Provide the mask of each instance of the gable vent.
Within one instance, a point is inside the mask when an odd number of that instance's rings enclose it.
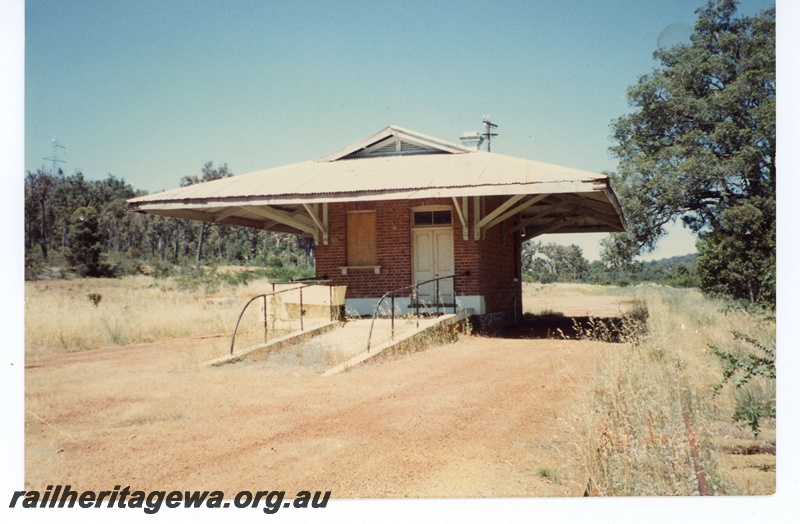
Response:
[[[430,149],[423,147],[419,145],[404,141],[400,141],[400,151],[406,153],[418,153],[431,152]]]
[[[369,155],[383,155],[392,154],[396,153],[397,149],[396,142],[394,141],[390,141],[382,146],[378,148],[372,150],[367,153]]]
[[[435,153],[439,151],[427,146],[404,140],[397,137],[391,137],[368,146],[348,155],[343,158],[358,158],[378,156],[385,156],[403,154],[416,154]]]

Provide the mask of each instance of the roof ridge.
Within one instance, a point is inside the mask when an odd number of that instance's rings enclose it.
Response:
[[[454,153],[471,152],[471,149],[458,144],[398,126],[393,123],[375,133],[334,152],[318,158],[317,162],[330,162],[344,159],[344,158],[358,153],[391,137],[416,143],[444,153]]]

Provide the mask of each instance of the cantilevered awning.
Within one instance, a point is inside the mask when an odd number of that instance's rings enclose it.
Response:
[[[322,158],[189,186],[129,200],[130,209],[139,212],[313,236],[323,241],[327,238],[327,204],[339,202],[451,198],[466,235],[479,239],[481,232],[513,216],[518,216],[517,227],[528,237],[549,233],[624,231],[625,223],[621,210],[606,176],[520,158],[473,150],[390,125],[385,129],[338,152]],[[481,196],[507,196],[502,206],[484,216],[474,213]]]

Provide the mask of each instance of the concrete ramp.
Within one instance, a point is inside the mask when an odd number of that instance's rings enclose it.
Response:
[[[314,337],[336,329],[342,323],[338,321],[330,321],[314,328],[304,331],[297,331],[271,340],[266,343],[254,345],[224,356],[202,363],[200,367],[206,367],[225,364],[230,362],[246,360],[251,361],[262,360],[265,355],[279,351],[288,347],[295,346]]]
[[[274,339],[266,344],[259,344],[204,363],[203,367],[243,361],[248,362],[262,361],[287,366],[300,366],[309,368],[327,377],[339,373],[376,357],[394,352],[414,352],[456,336],[456,326],[473,313],[468,309],[455,314],[446,314],[438,317],[408,318],[395,318],[393,330],[391,319],[376,319],[373,326],[372,319],[350,320],[344,323],[335,321],[301,333],[295,333]],[[372,331],[371,348],[367,350],[371,327]]]
[[[323,376],[330,376],[340,373],[365,362],[393,352],[411,352],[420,350],[450,337],[457,336],[457,326],[473,313],[471,309],[466,309],[453,314],[448,314],[437,317],[420,319],[418,329],[415,320],[411,320],[414,325],[413,329],[408,329],[398,334],[396,328],[394,339],[385,340],[381,343],[375,344],[373,339],[372,347],[367,351],[365,342],[363,351],[356,354],[322,373]],[[364,327],[368,331],[371,320],[363,321],[367,323]],[[376,320],[376,326],[379,321],[389,324],[390,320]],[[385,323],[381,329],[386,330]]]

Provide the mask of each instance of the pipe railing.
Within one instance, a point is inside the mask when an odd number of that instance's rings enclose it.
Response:
[[[303,289],[309,287],[316,285],[327,285],[329,289],[330,320],[333,321],[334,309],[332,299],[332,288],[330,280],[321,280],[304,279],[295,281],[271,283],[273,291],[269,293],[262,294],[254,296],[245,304],[238,317],[232,336],[230,350],[231,357],[234,352],[235,340],[239,325],[244,314],[248,307],[254,302],[259,299],[263,299],[264,317],[264,343],[268,343],[267,299],[267,298],[273,296],[294,291],[299,291],[300,327],[300,332],[304,331],[304,327],[303,318],[305,314],[303,306]],[[295,282],[302,284],[288,289],[275,290],[275,285],[286,284],[296,283]]]
[[[379,300],[375,307],[371,322],[367,346],[367,352],[369,352],[371,347],[371,340],[375,321],[380,311],[380,307],[386,298],[390,298],[391,318],[391,340],[394,340],[395,298],[398,293],[411,289],[412,293],[411,296],[415,310],[416,323],[416,327],[419,327],[420,310],[419,287],[427,284],[434,283],[435,287],[435,297],[436,317],[440,316],[440,307],[445,308],[450,306],[442,304],[439,284],[440,280],[453,279],[453,314],[455,314],[457,309],[457,299],[455,281],[455,277],[470,276],[470,271],[468,270],[462,273],[444,276],[409,285],[386,292]]]

